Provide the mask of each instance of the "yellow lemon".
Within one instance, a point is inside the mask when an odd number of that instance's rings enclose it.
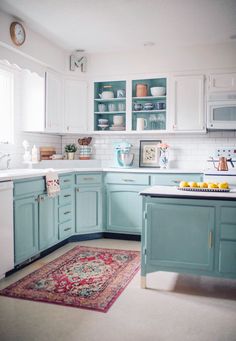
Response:
[[[186,181],[182,181],[179,183],[179,187],[183,188],[184,187],[189,187],[189,183]]]
[[[198,187],[203,188],[208,188],[208,184],[205,182],[199,182],[198,185]]]
[[[192,181],[193,182],[189,182],[189,186],[192,188],[197,188],[198,186],[198,184],[196,182]]]
[[[222,182],[218,184],[218,187],[221,189],[228,189],[229,188],[229,184],[226,182]]]
[[[208,183],[208,188],[212,189],[213,188],[218,188],[218,185],[215,183]]]

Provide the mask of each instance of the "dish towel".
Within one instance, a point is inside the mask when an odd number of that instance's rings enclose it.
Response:
[[[60,184],[59,180],[58,173],[54,171],[49,171],[46,175],[46,183],[47,193],[49,197],[54,197],[58,195],[59,195],[60,191]]]

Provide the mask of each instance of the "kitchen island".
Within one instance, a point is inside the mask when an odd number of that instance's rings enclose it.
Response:
[[[227,193],[180,191],[174,186],[154,186],[146,189],[140,193],[143,197],[143,216],[142,239],[141,285],[144,289],[146,286],[146,274],[157,271],[167,271],[228,278],[236,278],[236,189]]]

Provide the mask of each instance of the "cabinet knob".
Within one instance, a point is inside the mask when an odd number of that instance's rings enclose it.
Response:
[[[76,190],[78,193],[80,191],[78,187]]]

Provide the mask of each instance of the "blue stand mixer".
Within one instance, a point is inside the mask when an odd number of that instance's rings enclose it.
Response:
[[[133,164],[134,159],[134,155],[135,154],[131,153],[131,149],[132,145],[130,143],[126,142],[122,142],[114,145],[115,149],[115,162],[117,167],[131,167]]]

